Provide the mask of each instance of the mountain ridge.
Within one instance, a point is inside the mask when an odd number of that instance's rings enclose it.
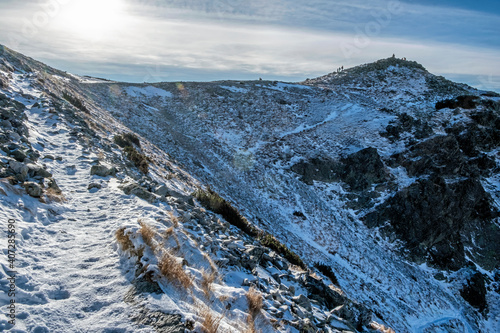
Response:
[[[334,272],[345,294],[363,304],[370,304],[379,319],[398,331],[421,332],[439,328],[450,331],[459,326],[467,331],[494,331],[497,295],[493,292],[486,293],[478,304],[476,297],[482,291],[464,288],[464,280],[495,288],[495,268],[488,270],[460,267],[459,271],[441,270],[426,265],[422,258],[408,260],[405,247],[394,233],[387,232],[371,223],[369,229],[361,219],[369,211],[385,205],[399,190],[422,184],[430,174],[438,172],[447,184],[454,176],[473,177],[468,174],[444,173],[439,163],[449,166],[448,157],[437,150],[442,144],[429,145],[430,140],[448,136],[453,148],[465,153],[461,157],[465,169],[478,166],[479,187],[487,189],[492,207],[498,211],[495,195],[498,159],[494,138],[489,139],[481,128],[496,133],[496,97],[482,96],[483,92],[458,84],[449,84],[412,63],[413,74],[408,77],[405,67],[392,65],[407,64],[402,60],[389,58],[374,66],[383,79],[350,70],[325,76],[334,80],[335,84],[319,78],[304,84],[293,84],[274,81],[230,81],[203,83],[186,82],[180,83],[134,84],[110,82],[92,83],[61,72],[48,71],[39,63],[33,64],[39,70],[34,83],[66,100],[87,118],[102,125],[105,119],[114,119],[180,161],[200,182],[209,184],[237,207],[243,215],[274,235],[308,262],[321,261]],[[464,94],[477,97],[471,112],[457,97]],[[415,166],[414,159],[423,158],[414,151],[426,151],[433,159]],[[437,102],[457,107],[436,109]],[[298,174],[292,168],[300,163],[306,163]],[[465,137],[461,137],[460,125],[470,130]],[[440,274],[445,278],[446,287],[434,277]],[[464,143],[474,139],[474,146],[468,150]],[[473,164],[476,158],[483,155],[483,164]],[[341,77],[355,72],[348,81]],[[483,314],[478,316],[473,307],[478,307]],[[376,173],[382,166],[386,175]],[[305,182],[299,178],[308,176],[311,181]],[[360,170],[359,163],[368,167]]]

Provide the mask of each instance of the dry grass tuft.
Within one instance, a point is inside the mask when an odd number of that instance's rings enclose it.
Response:
[[[156,247],[153,241],[156,234],[155,232],[150,225],[143,221],[144,220],[139,220],[139,224],[141,225],[141,228],[139,232],[141,235],[145,243],[154,250],[155,250]]]
[[[169,213],[170,219],[174,228],[177,228],[179,225],[179,220],[177,216],[176,217],[172,211],[169,211]]]
[[[251,287],[246,295],[247,299],[248,307],[249,311],[249,315],[247,319],[247,322],[249,326],[248,332],[252,333],[256,332],[255,325],[255,321],[257,317],[260,313],[263,306],[263,299],[260,293],[256,291],[254,287]]]
[[[51,188],[49,188],[45,190],[45,194],[48,199],[52,202],[57,202],[61,203],[62,202],[66,202],[66,198],[65,197],[60,190],[58,190]]]
[[[203,256],[208,262],[212,271],[212,273],[218,273],[218,269],[217,265],[213,262],[212,258],[206,253],[203,253]]]
[[[164,234],[164,238],[167,239],[173,235],[174,233],[174,228],[173,226],[165,230]]]
[[[166,277],[170,282],[180,287],[187,289],[192,286],[193,282],[191,276],[186,273],[183,268],[181,263],[179,263],[175,257],[169,252],[165,252],[159,261],[158,267],[162,276]]]
[[[123,227],[119,229],[118,229],[115,234],[117,240],[121,247],[122,251],[126,251],[132,248],[134,248],[133,244],[128,235],[125,234],[125,228]]]
[[[370,323],[370,326],[375,330],[382,333],[395,333],[395,331],[391,328],[389,328],[383,325],[373,321],[373,322]]]
[[[174,252],[175,252],[179,251],[181,247],[180,244],[179,240],[174,230],[174,227],[169,227],[163,234],[164,242],[164,246],[167,247],[167,241],[171,238],[169,237],[173,237],[174,240],[176,244],[177,245],[173,248]]]
[[[254,318],[259,314],[262,308],[263,304],[263,299],[261,294],[257,291],[256,291],[254,287],[251,287],[247,293],[246,298],[247,296],[247,301],[250,315]]]
[[[203,306],[205,307],[202,307],[200,315],[203,319],[202,326],[202,330],[201,328],[202,333],[217,333],[218,330],[224,315],[222,315],[219,317],[215,315],[209,307]]]
[[[217,272],[213,271],[211,273],[205,272],[207,271],[202,270],[201,288],[206,298],[207,298],[209,301],[212,290],[212,285],[216,279],[217,277]]]

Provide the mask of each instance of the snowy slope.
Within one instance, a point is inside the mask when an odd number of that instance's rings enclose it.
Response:
[[[7,86],[3,88],[0,103],[3,119],[0,195],[3,221],[14,219],[16,226],[16,261],[9,267],[5,250],[1,262],[2,307],[16,300],[15,326],[2,317],[1,330],[21,332],[182,332],[186,331],[206,332],[218,327],[220,331],[296,332],[322,325],[327,333],[367,325],[373,318],[359,316],[368,310],[348,299],[337,289],[328,287],[327,279],[292,265],[279,254],[261,245],[261,241],[249,236],[193,201],[190,195],[201,185],[165,153],[142,138],[140,151],[149,156],[150,166],[147,176],[141,174],[125,157],[119,146],[113,143],[116,133],[125,133],[127,129],[101,109],[94,108],[77,93],[72,76],[41,74],[37,63],[23,63],[23,69],[10,65],[14,60],[27,61],[24,57],[16,55],[8,61]],[[317,293],[318,288],[329,289],[330,301]],[[14,287],[7,282],[12,270],[16,270]],[[323,304],[333,300],[339,305],[337,311]]]
[[[454,113],[452,109],[435,110],[436,102],[466,94],[481,95],[478,91],[434,76],[413,63],[393,60],[358,67],[298,84],[261,81],[250,82],[168,83],[149,85],[129,85],[125,83],[82,81],[22,58],[4,91],[27,106],[30,142],[42,155],[62,156],[62,161],[42,159],[66,197],[66,202],[46,204],[1,185],[8,197],[0,197],[5,219],[14,217],[25,234],[20,244],[27,250],[19,253],[20,266],[37,268],[36,260],[49,260],[53,271],[25,273],[27,281],[18,285],[46,303],[26,304],[25,315],[20,315],[21,329],[31,331],[44,325],[51,331],[64,331],[70,327],[83,327],[81,331],[147,331],[151,325],[141,326],[127,318],[132,306],[122,300],[136,280],[134,257],[113,241],[115,231],[122,226],[136,248],[145,247],[138,218],[158,231],[152,243],[173,241],[161,236],[179,220],[181,224],[175,238],[182,241],[182,253],[201,265],[186,264],[185,269],[201,281],[203,268],[208,271],[210,265],[206,258],[207,247],[223,249],[211,259],[221,263],[232,257],[224,251],[248,250],[257,243],[227,226],[216,234],[189,221],[215,220],[199,206],[187,215],[185,203],[157,200],[149,203],[135,196],[124,194],[121,188],[134,180],[154,192],[161,183],[186,197],[202,184],[208,184],[225,198],[233,202],[245,217],[272,234],[302,257],[310,267],[316,262],[323,262],[333,270],[344,295],[373,311],[371,318],[399,332],[493,332],[497,331],[500,313],[498,293],[493,292],[496,270],[477,267],[491,282],[487,296],[489,311],[483,315],[465,301],[460,292],[467,270],[448,271],[408,259],[399,241],[376,228],[369,228],[361,221],[369,210],[356,204],[364,199],[340,181],[303,181],[292,167],[315,158],[341,159],[374,146],[386,164],[395,153],[406,152],[407,143],[415,139],[413,134],[403,133],[400,141],[379,135],[403,113],[427,122],[435,135],[446,133],[445,124],[469,122],[467,113]],[[305,329],[307,322],[293,324],[298,313],[283,308],[298,303],[285,294],[279,298],[272,291],[281,287],[272,274],[276,268],[264,267],[266,271],[226,268],[227,280],[215,282],[214,299],[229,295],[235,300],[229,314],[217,300],[211,310],[218,316],[225,315],[221,325],[228,331],[241,331],[247,315],[245,296],[249,289],[244,280],[267,281],[260,291],[273,296],[264,302],[263,331]],[[183,296],[165,280],[157,281],[163,296],[146,296],[145,307],[180,315],[184,324],[193,320],[195,329],[200,329],[200,308],[192,305],[206,302],[199,284],[189,296]],[[147,177],[143,177],[125,162],[118,146],[112,144],[113,135],[130,130],[138,134],[144,151],[155,160]],[[48,97],[42,90],[61,96],[66,91],[83,103],[80,110],[91,130],[72,129],[71,121],[49,112],[54,96]],[[386,167],[394,185],[374,190],[377,195],[371,202],[381,205],[393,195],[391,186],[405,189],[420,180],[401,166]],[[310,316],[302,314],[318,326],[330,315],[330,329],[368,330],[341,321],[340,311],[313,303]],[[158,262],[163,252],[148,252],[146,246],[140,267],[151,267],[143,273],[158,274]],[[90,169],[98,161],[118,166],[117,177],[90,176]],[[301,290],[296,273],[282,270],[282,284]],[[496,201],[499,188],[495,176],[483,179],[486,188]],[[36,74],[19,74],[28,63]],[[58,320],[41,321],[54,313],[62,313]],[[285,326],[269,326],[276,318]],[[64,106],[73,109],[80,104],[74,101]],[[235,238],[227,238],[228,230],[233,230]],[[123,253],[121,264],[116,251]],[[310,289],[301,292],[309,297]],[[36,101],[44,107],[33,107]]]
[[[108,94],[108,86],[88,87],[98,95],[93,99],[108,106],[114,116],[190,166],[190,170],[237,203],[241,210],[311,261],[324,261],[332,266],[347,293],[364,304],[376,304],[377,312],[398,331],[424,331],[435,326],[458,326],[467,331],[477,331],[481,321],[463,300],[457,290],[433,278],[439,271],[417,265],[401,258],[397,247],[382,236],[364,226],[353,211],[344,207],[346,194],[341,186],[316,183],[313,187],[307,186],[287,169],[298,161],[325,155],[334,158],[356,152],[366,147],[375,146],[383,158],[402,151],[406,145],[403,140],[392,143],[379,135],[396,116],[384,109],[397,109],[414,116],[429,113],[431,123],[444,116],[434,111],[434,104],[438,101],[468,92],[474,93],[474,89],[448,83],[419,68],[387,67],[382,85],[379,78],[359,75],[370,82],[348,81],[340,84],[307,82],[308,87],[271,82],[186,83],[176,92],[176,84],[159,84],[161,88],[174,92],[174,98],[165,103],[150,99],[139,101],[155,109],[126,109]],[[399,169],[397,183],[409,185],[413,183],[403,169]],[[138,104],[134,96],[119,96],[128,103]],[[293,213],[299,211],[307,218],[297,218]],[[244,98],[236,88],[246,90]],[[443,131],[438,123],[434,131]],[[491,319],[494,323],[496,314],[491,314]]]

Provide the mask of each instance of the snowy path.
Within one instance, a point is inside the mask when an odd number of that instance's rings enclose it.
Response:
[[[150,332],[150,329],[140,329],[128,319],[133,309],[122,300],[131,285],[122,268],[119,256],[113,244],[115,231],[122,224],[137,219],[143,211],[151,211],[152,206],[140,207],[146,204],[135,198],[124,196],[122,191],[117,188],[117,180],[91,176],[90,171],[93,155],[69,135],[70,128],[55,115],[37,108],[27,111],[30,122],[30,140],[43,156],[50,154],[57,157],[62,157],[62,161],[45,159],[41,160],[53,175],[67,200],[63,203],[44,204],[26,195],[11,195],[6,199],[2,198],[2,221],[12,218],[17,220],[17,269],[18,273],[16,298],[17,306],[17,317],[16,332]],[[103,183],[103,188],[95,192],[86,189],[91,180]],[[0,317],[0,332],[9,327],[4,319]],[[0,300],[2,305],[10,301],[3,292]],[[4,265],[0,271],[3,282],[7,270]]]

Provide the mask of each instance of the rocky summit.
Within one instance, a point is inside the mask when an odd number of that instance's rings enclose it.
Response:
[[[70,74],[51,67],[1,46],[0,67],[0,200],[2,224],[15,220],[15,263],[4,253],[0,270],[3,311],[9,302],[15,301],[14,321],[7,316],[0,317],[0,329],[25,332],[499,332],[500,321],[500,94],[483,91],[433,75],[418,63],[392,57],[301,82],[255,81],[179,82],[132,84]],[[14,296],[9,278],[13,269],[17,271]]]

